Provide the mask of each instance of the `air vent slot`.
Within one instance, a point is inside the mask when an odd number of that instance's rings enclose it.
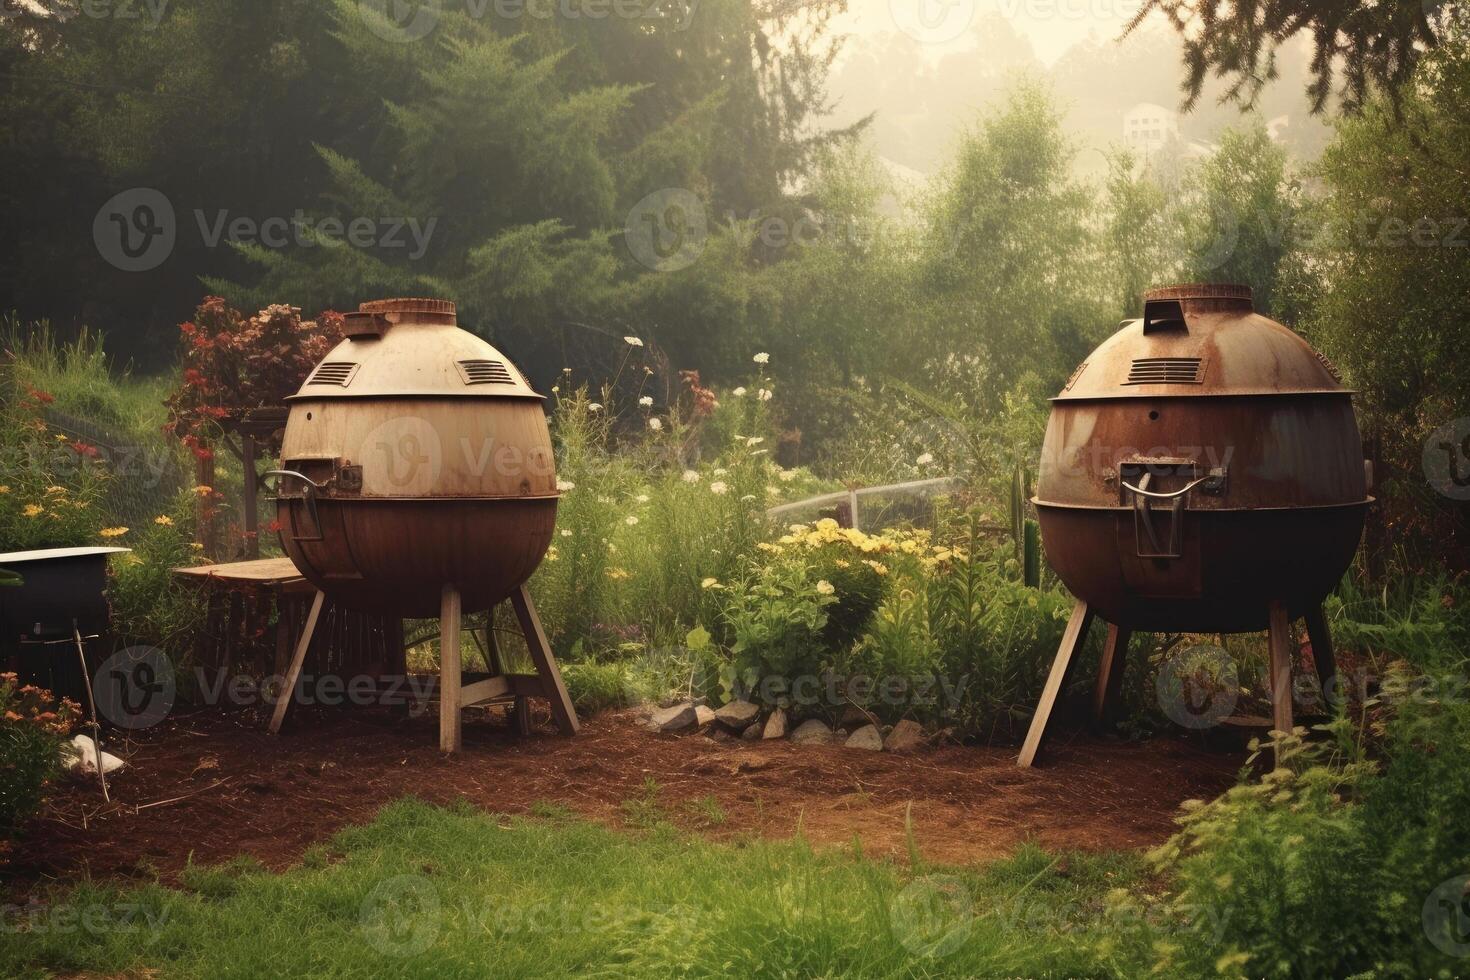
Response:
[[[1125,385],[1159,384],[1200,384],[1202,380],[1202,360],[1198,358],[1140,358],[1133,361]]]
[[[457,364],[466,385],[495,384],[514,385],[516,382],[504,363],[491,359],[458,360]]]
[[[313,372],[307,383],[312,385],[321,384],[347,387],[358,370],[359,365],[354,362],[324,362]]]

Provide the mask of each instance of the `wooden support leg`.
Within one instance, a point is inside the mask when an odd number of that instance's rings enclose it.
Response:
[[[1071,615],[1054,662],[1040,698],[1018,760],[1018,766],[1030,767],[1033,763],[1045,732],[1052,711],[1077,652],[1081,648],[1094,615],[1085,601],[1078,600]]]
[[[512,606],[525,638],[532,661],[540,675],[544,691],[559,729],[563,735],[574,735],[581,727],[527,588],[523,584],[511,596]]]
[[[1273,729],[1289,734],[1293,727],[1292,688],[1293,631],[1288,612],[1284,603],[1274,599],[1269,605],[1270,684],[1273,709]]]
[[[445,585],[441,593],[440,638],[440,747],[442,752],[454,752],[462,749],[461,714],[461,694],[462,672],[460,647],[462,618],[461,595],[453,585]]]
[[[1109,624],[1107,636],[1100,661],[1093,697],[1093,725],[1099,727],[1111,724],[1117,708],[1127,664],[1127,653],[1132,630],[1127,627]]]
[[[1329,628],[1320,605],[1310,608],[1304,616],[1312,649],[1315,666],[1321,684],[1323,705],[1331,712],[1342,695],[1337,677],[1336,661]]]
[[[297,641],[291,663],[281,688],[269,728],[272,735],[279,732],[300,676],[305,657],[310,646],[321,614],[325,599],[325,593],[317,591],[313,600],[300,636]]]

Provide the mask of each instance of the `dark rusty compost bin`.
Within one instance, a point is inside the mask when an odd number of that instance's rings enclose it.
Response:
[[[1144,317],[1127,323],[1083,361],[1052,405],[1034,500],[1049,563],[1079,601],[1053,672],[1021,757],[1028,765],[1070,662],[1094,613],[1112,624],[1093,706],[1100,716],[1115,693],[1130,631],[1244,632],[1271,628],[1276,728],[1290,728],[1291,700],[1278,675],[1290,666],[1290,622],[1305,615],[1324,682],[1332,673],[1330,642],[1319,606],[1352,561],[1370,501],[1361,444],[1350,395],[1325,359],[1290,329],[1254,312],[1248,286],[1207,284],[1154,289],[1145,294]]]
[[[308,580],[341,604],[414,617],[440,616],[444,642],[457,664],[460,611],[488,609],[510,597],[535,655],[539,628],[523,586],[545,556],[553,534],[558,497],[552,447],[541,398],[509,360],[487,342],[458,327],[454,303],[432,299],[393,299],[364,303],[346,318],[346,338],[325,357],[291,399],[277,480],[277,512],[283,548]],[[553,661],[541,679],[564,693]],[[460,682],[445,669],[443,695]]]

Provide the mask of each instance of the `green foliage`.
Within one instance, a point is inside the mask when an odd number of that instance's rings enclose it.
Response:
[[[1460,888],[1470,850],[1470,828],[1454,816],[1470,805],[1469,747],[1462,736],[1470,711],[1464,700],[1409,696],[1387,707],[1382,763],[1367,761],[1351,725],[1344,720],[1327,727],[1324,739],[1304,743],[1301,730],[1281,743],[1283,767],[1258,780],[1249,778],[1213,802],[1187,804],[1179,833],[1152,856],[1158,867],[1172,877],[1169,893],[1157,899],[1115,895],[1115,911],[1135,920],[1144,908],[1192,938],[1123,951],[1115,941],[1103,940],[1103,953],[1152,961],[1154,971],[1172,975],[1283,976],[1355,975],[1408,976],[1453,975],[1459,961],[1425,939],[1464,941],[1454,930],[1463,894],[1449,895],[1443,909],[1434,903],[1435,889],[1448,880]]]

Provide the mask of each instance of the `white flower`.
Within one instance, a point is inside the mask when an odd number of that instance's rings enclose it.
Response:
[[[764,441],[763,437],[751,437],[746,440],[747,446],[756,446]]]
[[[717,495],[724,495],[728,490],[728,485],[722,481],[715,481],[710,484],[710,491]]]
[[[688,469],[682,473],[682,480],[687,483],[693,484],[699,482],[700,476],[696,470]]]
[[[636,526],[639,522],[638,516],[633,515],[629,515],[625,518],[624,523],[629,526]]]
[[[702,589],[707,589],[718,588],[720,584],[717,578],[711,577],[707,577],[702,580],[701,585]]]
[[[643,396],[639,398],[638,404],[643,407],[651,407],[653,403],[653,400],[651,396]]]
[[[717,467],[712,471],[714,476],[719,477],[727,475],[728,471],[726,468],[721,467]]]
[[[923,466],[931,464],[934,458],[932,454],[928,452],[926,452],[917,457],[915,461],[916,465]]]
[[[733,389],[732,394],[736,397],[743,397],[747,393],[747,389],[743,386],[740,386]]]
[[[662,420],[656,417],[648,419],[648,427],[653,431],[657,432],[662,430],[663,426]]]
[[[561,536],[566,537],[571,537],[573,532],[569,529],[562,529],[560,532]]]
[[[822,595],[830,595],[834,593],[835,589],[831,583],[824,579],[817,582],[816,587],[816,591]]]
[[[650,499],[649,495],[645,494],[639,494],[634,498],[636,502],[641,504],[648,503]]]
[[[741,497],[741,502],[750,502],[754,501],[758,499],[756,495],[750,494],[746,494]]]
[[[781,470],[778,475],[780,480],[784,482],[788,482],[794,479],[797,475],[797,471],[793,470]]]
[[[768,389],[763,388],[758,391],[757,396],[760,401],[765,402],[771,400],[774,394]]]
[[[644,343],[640,338],[633,336],[626,336],[622,339],[629,345],[635,347],[643,347]]]
[[[769,353],[765,352],[761,352],[754,355],[753,360],[755,363],[764,365],[769,363],[770,359]]]
[[[589,412],[595,413],[601,411],[603,407],[601,403],[592,402],[587,405]]]
[[[565,480],[558,479],[556,485],[557,490],[560,492],[567,492],[575,489],[575,483]]]

